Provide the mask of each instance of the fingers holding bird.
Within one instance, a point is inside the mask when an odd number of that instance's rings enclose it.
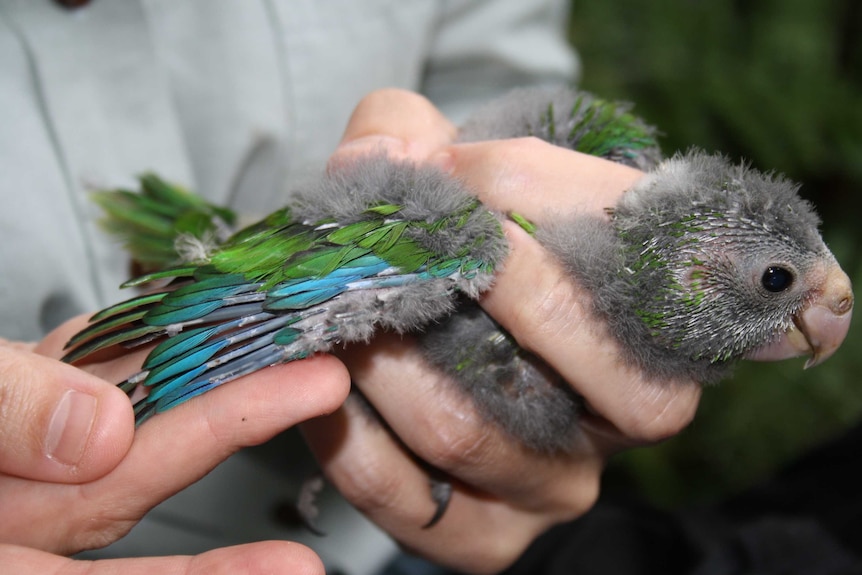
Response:
[[[693,417],[700,390],[688,382],[655,384],[619,362],[612,339],[591,313],[588,298],[536,240],[509,221],[503,225],[512,251],[491,290],[483,296],[482,306],[526,348],[547,361],[590,406],[571,442],[575,444],[561,453],[544,454],[528,448],[483,416],[471,396],[426,361],[413,339],[385,333],[368,346],[354,345],[341,355],[354,382],[385,423],[371,421],[366,410],[351,404],[332,416],[304,424],[303,431],[331,481],[352,502],[408,548],[459,568],[478,571],[499,569],[510,563],[532,538],[552,524],[583,514],[597,498],[601,473],[607,456],[625,446],[654,441],[675,433]],[[551,210],[584,210],[599,214],[644,174],[632,168],[551,146],[533,138],[456,145],[454,128],[426,99],[397,91],[384,91],[367,97],[357,109],[329,168],[361,154],[380,153],[436,165],[466,182],[489,207],[540,222]],[[451,499],[441,523],[430,529],[422,528],[436,512],[429,482],[437,474],[454,486]],[[469,550],[459,543],[470,540]]]
[[[481,417],[470,399],[423,359],[414,339],[386,333],[367,346],[353,346],[339,356],[349,368],[353,382],[374,407],[375,415],[359,402],[349,401],[338,414],[303,424],[303,431],[329,478],[347,499],[407,548],[449,566],[473,572],[497,572],[512,562],[537,535],[554,523],[578,516],[590,508],[598,494],[598,480],[605,459],[587,447],[567,455],[547,456],[529,450]],[[427,526],[438,510],[432,495],[434,481],[446,481],[452,485],[451,498],[439,523]]]
[[[510,563],[529,542],[549,525],[584,513],[596,498],[605,455],[594,450],[587,440],[569,454],[553,457],[529,450],[479,414],[470,397],[425,361],[414,339],[385,333],[369,345],[354,345],[339,356],[349,368],[352,380],[385,423],[372,421],[367,411],[350,402],[334,415],[303,424],[303,431],[329,479],[354,504],[408,548],[453,566],[474,571],[497,570]],[[450,146],[455,138],[455,129],[426,99],[407,93],[391,90],[371,94],[356,109],[340,146],[329,162],[329,169],[338,169],[339,163],[364,154],[387,153],[395,157],[435,164],[458,177],[465,177],[455,168],[456,158]],[[453,484],[451,500],[439,525],[423,528],[437,511],[428,481],[437,478]],[[482,182],[489,191],[494,182]]]
[[[552,366],[584,400],[586,408],[580,419],[580,425],[596,443],[596,447],[609,454],[622,448],[656,442],[678,433],[694,417],[702,388],[691,381],[658,381],[646,379],[642,373],[621,361],[622,351],[604,324],[592,314],[589,297],[567,276],[550,255],[518,226],[509,224],[506,233],[512,250],[504,268],[498,275],[496,285],[481,300],[481,306],[516,339],[520,346],[538,355]],[[532,278],[530,282],[523,282],[524,277]]]
[[[104,545],[124,535],[150,508],[204,476],[228,456],[242,447],[259,444],[300,421],[334,411],[343,402],[348,390],[348,379],[343,365],[331,356],[315,356],[308,359],[259,371],[244,378],[242,384],[225,386],[159,417],[138,429],[131,442],[133,418],[129,404],[125,403],[126,421],[113,421],[112,428],[123,430],[122,436],[105,437],[105,425],[95,426],[87,449],[102,459],[112,458],[114,468],[97,470],[91,464],[85,474],[79,474],[71,485],[62,477],[46,475],[38,468],[34,468],[42,477],[0,473],[0,516],[20,518],[14,529],[1,533],[7,541],[67,554]],[[58,375],[57,384],[94,385],[95,375],[113,382],[140,367],[145,351],[94,361],[80,366],[92,375],[64,371],[72,368],[55,360],[62,355],[63,343],[87,322],[82,315],[59,327],[33,348],[32,358],[25,358],[41,370],[24,374]],[[165,449],[165,437],[171,438],[170,449]],[[35,380],[20,383],[34,385]],[[57,513],[58,509],[64,510],[61,518]],[[107,395],[101,399],[106,405]]]
[[[590,427],[603,436],[611,435],[623,444],[651,442],[675,433],[692,419],[700,394],[696,385],[668,383],[661,386],[643,381],[641,374],[625,369],[618,360],[619,350],[589,312],[589,297],[573,283],[549,254],[515,225],[506,223],[506,234],[513,250],[496,283],[483,299],[485,309],[527,349],[547,360],[602,417],[588,417]],[[356,155],[384,151],[394,156],[435,163],[465,181],[488,207],[504,212],[515,212],[538,223],[556,214],[583,211],[600,214],[644,175],[637,169],[589,155],[567,150],[532,137],[453,145],[456,133],[452,124],[421,96],[397,90],[385,90],[368,95],[357,108],[330,166]]]
[[[602,322],[596,320],[590,310],[590,298],[537,242],[510,221],[504,225],[512,253],[497,276],[495,285],[483,298],[483,307],[512,334],[521,346],[543,358],[585,399],[590,411],[584,422],[613,451],[627,445],[655,442],[678,432],[694,416],[701,389],[687,381],[663,382],[647,381],[641,373],[619,362],[620,350]],[[577,211],[600,214],[643,177],[643,173],[628,166],[554,146],[533,137],[436,147],[429,144],[411,146],[423,152],[412,157],[418,161],[431,160],[465,181],[489,207],[505,213],[514,212],[539,223],[558,215]],[[385,127],[379,116],[366,128],[361,104],[347,133],[367,136],[373,129],[397,133],[400,141],[423,137],[440,145],[452,135],[451,126],[422,99],[411,95],[409,105],[394,107],[405,112],[412,105],[420,109],[406,115],[417,120]],[[400,99],[402,94],[389,92],[367,98],[371,112]],[[438,121],[436,136],[427,137],[431,117]]]
[[[517,226],[508,221],[504,226],[512,252],[496,279],[495,286],[483,296],[482,306],[513,335],[521,346],[543,358],[585,399],[590,411],[583,423],[613,451],[627,445],[654,442],[677,432],[693,418],[701,390],[690,382],[649,382],[642,374],[619,361],[620,350],[602,323],[591,314],[589,296],[563,271],[551,255]],[[356,109],[335,159],[383,147],[396,156],[434,163],[466,182],[487,206],[505,213],[514,212],[538,223],[575,211],[600,214],[644,176],[643,172],[619,163],[562,148],[532,137],[451,145],[457,136],[454,127],[423,97],[397,90],[386,90],[368,95]]]

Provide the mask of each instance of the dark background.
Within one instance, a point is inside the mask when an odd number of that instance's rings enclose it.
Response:
[[[666,155],[693,145],[750,161],[758,169],[782,172],[803,185],[801,194],[815,203],[823,219],[822,234],[856,287],[862,286],[860,205],[862,190],[862,1],[847,0],[577,0],[571,9],[570,36],[585,65],[581,87],[604,97],[632,101],[639,114],[662,130],[661,143]],[[862,418],[862,312],[858,309],[845,344],[827,363],[804,372],[802,359],[770,364],[746,363],[731,380],[706,390],[695,422],[682,434],[658,446],[629,452],[611,462],[606,489],[634,489],[659,506],[708,501],[755,484],[803,451],[837,435]]]

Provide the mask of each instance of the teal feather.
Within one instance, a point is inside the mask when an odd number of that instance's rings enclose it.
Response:
[[[341,286],[320,288],[287,296],[268,299],[265,308],[269,311],[280,311],[305,309],[312,306],[320,304],[327,301],[344,292],[348,287],[341,285]]]
[[[223,324],[215,326],[211,326],[187,330],[171,338],[167,338],[154,348],[143,365],[143,369],[151,370],[196,348],[215,335],[230,327],[236,327],[232,324]]]
[[[213,343],[196,346],[186,353],[167,362],[149,371],[146,381],[147,385],[153,388],[149,397],[150,401],[157,400],[170,390],[171,386],[180,385],[176,383],[182,374],[196,369],[200,366],[204,367],[209,360],[229,344],[228,340],[220,340]],[[161,386],[157,385],[169,379],[174,379],[169,384]]]
[[[136,423],[139,425],[150,415],[167,409],[166,405],[176,402],[177,393],[183,393],[185,388],[190,382],[195,380],[201,376],[207,369],[207,364],[200,364],[166,382],[162,385],[153,387],[146,401],[141,402],[135,407]]]
[[[205,371],[205,366],[201,366],[192,372],[181,381],[182,385],[174,385],[171,391],[155,402],[141,401],[135,407],[136,422],[139,425],[155,414],[166,411],[180,404],[204,393],[226,382],[248,374],[278,362],[285,359],[282,352],[266,348],[246,358],[246,363],[240,366],[231,366],[231,369],[218,374],[218,378],[203,375]],[[305,356],[298,354],[288,359],[300,359]],[[196,379],[191,377],[191,374],[197,375]]]
[[[273,300],[331,288],[336,287],[342,287],[346,283],[364,276],[353,271],[350,275],[333,272],[326,276],[321,278],[303,279],[292,280],[282,283],[267,291],[267,299]]]
[[[142,321],[148,325],[153,326],[166,326],[185,323],[202,318],[225,305],[224,301],[220,300],[214,301],[206,301],[202,303],[186,305],[182,307],[166,306],[161,306],[149,311],[144,317]]]
[[[302,330],[289,327],[287,327],[276,333],[273,340],[277,345],[286,346],[293,344],[303,334]]]
[[[245,283],[222,286],[212,286],[213,281],[221,278],[210,278],[180,287],[163,298],[158,306],[154,310],[155,314],[161,306],[174,307],[183,307],[216,301],[220,302],[229,297],[256,290],[257,285],[241,280]]]

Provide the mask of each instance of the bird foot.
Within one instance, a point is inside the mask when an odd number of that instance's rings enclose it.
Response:
[[[317,526],[316,521],[320,514],[317,504],[317,497],[323,489],[325,484],[325,480],[321,473],[316,473],[302,482],[296,504],[296,509],[300,519],[305,527],[312,533],[319,536],[324,536],[326,533]]]

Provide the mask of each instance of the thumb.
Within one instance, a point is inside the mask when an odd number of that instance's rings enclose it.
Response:
[[[134,428],[131,405],[123,392],[109,383],[76,368],[29,351],[20,346],[0,341],[0,473],[42,481],[73,483],[90,481],[104,475],[116,466],[130,448]]]
[[[324,575],[324,569],[320,560],[310,549],[298,543],[286,542],[262,542],[212,550],[196,556],[147,557],[101,560],[92,562],[78,561],[26,547],[0,544],[0,564],[4,565],[4,573],[48,573],[85,572],[94,575],[148,575],[152,573],[169,573],[179,575],[256,575],[282,573],[294,575]]]

